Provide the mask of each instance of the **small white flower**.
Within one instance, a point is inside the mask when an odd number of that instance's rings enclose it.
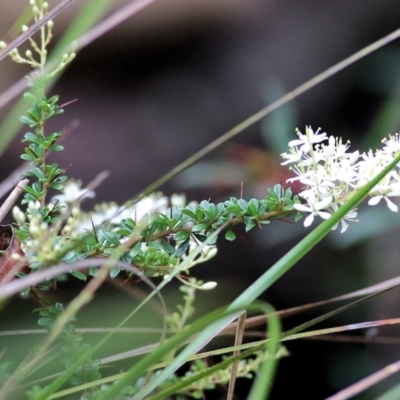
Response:
[[[347,230],[349,225],[346,221],[357,221],[357,213],[356,209],[353,209],[346,214],[340,222],[341,226],[341,230],[340,233],[344,233]],[[336,212],[339,208],[336,204],[332,206],[333,213],[334,212]],[[338,226],[338,224],[337,224],[332,227],[332,230],[336,230]]]
[[[320,127],[315,133],[309,125],[306,128],[305,134],[302,134],[299,130],[295,131],[299,138],[288,143],[290,147],[300,146],[299,153],[307,153],[312,149],[312,145],[324,141],[327,137],[326,133],[319,133]]]
[[[155,193],[140,200],[136,203],[130,209],[132,214],[131,217],[133,219],[137,222],[143,219],[146,214],[150,214],[156,212],[162,213],[166,211],[168,207],[169,202],[167,197],[163,196],[159,193]]]
[[[389,139],[383,139],[382,141],[385,145],[382,150],[384,153],[389,154],[392,156],[400,152],[400,137],[398,133],[397,132],[394,136],[392,135],[389,136]]]
[[[61,205],[67,205],[72,203],[80,199],[87,198],[91,198],[95,197],[95,193],[87,189],[81,189],[81,182],[77,181],[69,180],[64,186],[62,194],[57,195],[53,197],[52,202],[58,201]]]
[[[391,211],[396,212],[398,211],[398,206],[393,203],[388,197],[391,196],[390,194],[385,196],[381,195],[378,195],[371,198],[370,199],[368,202],[368,204],[372,206],[377,205],[383,198],[386,202],[388,207]]]
[[[296,147],[291,147],[290,149],[290,153],[283,153],[281,154],[282,158],[288,160],[282,163],[280,164],[282,165],[286,165],[292,163],[297,163],[301,161],[302,159],[302,153],[298,151]]]
[[[313,223],[315,215],[325,219],[330,218],[331,214],[325,211],[320,211],[326,209],[331,205],[333,197],[329,196],[320,201],[319,201],[314,197],[313,199],[311,195],[307,202],[308,205],[295,203],[294,207],[297,211],[310,213],[310,215],[305,218],[304,223],[305,228],[309,226]]]
[[[183,194],[173,194],[170,199],[171,206],[174,207],[184,207],[186,204],[186,196]]]
[[[304,226],[310,226],[316,216],[326,219],[342,205],[356,191],[360,189],[377,176],[400,152],[400,137],[398,133],[383,140],[383,149],[360,154],[358,151],[349,152],[350,142],[343,143],[342,138],[329,137],[324,133],[314,132],[310,127],[306,127],[305,136],[297,130],[298,139],[289,142],[289,153],[281,154],[284,160],[283,165],[292,164],[290,168],[297,176],[287,180],[288,183],[298,181],[304,185],[304,189],[298,195],[304,200],[305,204],[295,204],[294,208],[301,212],[311,213],[305,219]],[[384,199],[389,209],[395,212],[399,209],[389,197],[400,197],[400,165],[393,169],[368,193],[371,197],[368,204],[375,205]],[[346,221],[354,221],[358,213],[353,210],[345,216],[341,222],[343,233],[349,225]],[[333,229],[337,228],[337,224]]]

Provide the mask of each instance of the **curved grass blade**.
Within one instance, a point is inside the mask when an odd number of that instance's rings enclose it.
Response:
[[[389,390],[384,393],[380,396],[375,399],[376,400],[396,400],[400,399],[400,384],[398,384],[394,386]],[[399,371],[400,365],[400,361],[398,361],[395,366]],[[388,368],[387,366],[385,369]]]
[[[144,371],[152,366],[164,356],[173,350],[180,347],[187,340],[214,322],[220,320],[221,318],[230,320],[233,317],[237,316],[239,309],[232,308],[228,311],[225,307],[210,313],[194,322],[191,326],[169,339],[162,345],[158,349],[144,357],[129,370],[125,373],[123,377],[105,392],[99,395],[98,400],[109,400],[114,398],[124,386],[130,383],[135,382],[142,376]],[[155,380],[149,383],[137,394],[133,398],[133,400],[138,400],[142,399],[160,384],[160,379],[156,378]],[[181,352],[171,363],[167,369],[172,369],[174,371],[185,362],[185,357],[183,357]],[[273,326],[273,333],[280,331],[274,323]],[[248,309],[258,308],[258,306],[249,306]],[[279,342],[279,335],[273,338]],[[276,346],[275,340],[271,346]],[[271,347],[272,351],[276,347]],[[274,369],[270,367],[272,373]]]
[[[222,226],[212,234],[194,251],[182,262],[169,274],[169,278],[162,281],[130,314],[107,335],[83,355],[71,366],[59,376],[34,399],[37,400],[44,400],[58,389],[61,385],[65,383],[74,372],[76,368],[88,359],[99,349],[105,345],[122,326],[146,304],[150,299],[156,295],[159,295],[161,288],[164,286],[199,254],[208,243],[213,242],[216,237],[224,226]],[[52,267],[45,271],[39,271],[24,278],[12,283],[12,284],[17,285],[19,281],[25,281],[31,279],[32,275],[41,274],[43,275],[46,272],[60,268],[58,267]],[[80,266],[85,263],[82,261],[74,264]],[[125,264],[113,259],[114,265],[118,263]],[[69,266],[70,270],[72,268],[72,264],[63,265],[63,267]],[[96,260],[83,260],[87,262],[96,262]],[[102,269],[98,275],[99,276],[102,271]]]
[[[332,228],[350,211],[357,206],[371,190],[400,160],[400,155],[397,155],[391,163],[366,185],[351,197],[345,205],[343,206],[328,219],[323,222],[303,239],[298,244],[276,263],[236,299],[232,303],[228,308],[228,311],[247,308],[254,301],[267,289],[291,268],[306,254],[329,233]],[[208,341],[226,326],[229,322],[229,318],[223,318],[209,326],[202,332],[179,354],[180,360],[185,359],[198,351],[199,346]],[[154,387],[158,385],[176,370],[178,365],[174,364],[167,367],[157,378],[154,383]]]

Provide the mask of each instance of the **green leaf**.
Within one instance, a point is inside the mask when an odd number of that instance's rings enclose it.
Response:
[[[29,186],[25,186],[24,190],[29,194],[33,196],[34,196],[35,200],[36,198],[36,191],[32,188]]]
[[[50,317],[41,317],[43,318],[39,318],[38,323],[40,326],[49,327],[54,321],[54,319]]]
[[[103,238],[108,242],[113,245],[117,246],[120,244],[119,235],[113,232],[103,232],[102,234],[102,238]]]
[[[72,275],[77,278],[83,281],[86,281],[87,277],[86,274],[83,273],[79,271],[73,270],[70,271],[71,275]]]
[[[175,248],[169,243],[164,239],[161,242],[161,246],[164,251],[169,254],[174,254],[175,252]]]
[[[113,279],[117,277],[121,270],[121,268],[119,267],[113,267],[110,271],[110,277]]]
[[[38,167],[34,167],[29,170],[29,172],[38,178],[38,179],[43,180],[45,179],[45,175],[43,171],[39,168]]]
[[[129,255],[133,258],[134,258],[140,253],[141,249],[141,242],[137,242],[131,249],[129,253]]]
[[[152,248],[156,250],[162,250],[162,246],[161,243],[155,242],[156,241],[151,241],[147,243],[148,247]]]
[[[186,240],[190,235],[191,234],[187,231],[179,231],[174,235],[174,239],[175,241],[179,241]]]
[[[207,235],[206,235],[195,233],[192,232],[194,237],[201,242],[203,242],[207,240]],[[215,240],[217,239],[216,237]]]
[[[27,153],[29,154],[23,154],[19,157],[22,159],[26,161],[34,162],[36,161],[36,157],[31,153]]]
[[[258,200],[254,199],[251,199],[248,203],[248,211],[252,216],[256,216],[258,212]]]
[[[182,209],[182,213],[190,217],[192,220],[197,221],[196,210],[196,209],[193,205],[189,205]]]
[[[30,92],[25,92],[23,95],[24,100],[28,101],[33,103],[37,101],[37,98]]]
[[[228,229],[225,234],[225,239],[229,241],[234,241],[236,238],[236,236],[232,229]]]
[[[245,216],[244,220],[245,224],[245,228],[246,232],[250,231],[252,229],[256,226],[256,222],[253,219],[247,218]]]
[[[36,197],[31,195],[27,193],[27,194],[24,195],[24,199],[21,202],[21,204],[25,204],[29,202],[30,201],[36,201],[37,199]],[[28,236],[30,236],[29,234]]]
[[[266,212],[267,208],[266,204],[259,203],[259,208],[257,212],[257,216],[260,217]]]
[[[50,150],[54,152],[63,151],[64,149],[65,148],[61,145],[53,145],[49,147],[49,151]]]
[[[35,162],[39,160],[38,155],[37,153],[33,151],[30,147],[26,147],[24,151],[25,151],[25,154],[23,154],[19,157],[21,158],[28,161]]]
[[[61,191],[63,190],[64,186],[61,184],[57,183],[54,183],[50,184],[50,187],[54,189],[54,190]]]
[[[246,211],[247,211],[248,206],[248,202],[247,201],[243,199],[239,199],[238,202],[238,204],[241,210]]]
[[[31,141],[35,143],[40,143],[42,138],[39,136],[31,132],[27,132],[24,136],[24,139],[20,142],[26,142]]]
[[[292,195],[292,191],[290,187],[288,188],[287,188],[284,194],[283,198],[288,200],[291,199],[293,194]]]
[[[146,230],[146,236],[150,237],[152,235],[155,233],[158,227],[158,223],[156,222],[152,222],[148,227]]]
[[[298,212],[295,214],[295,222],[296,222],[303,218],[303,217],[302,213]]]
[[[127,218],[122,220],[120,225],[122,229],[123,228],[129,230],[131,232],[135,229],[136,225],[136,224],[131,218]]]
[[[190,241],[190,239],[188,238],[178,246],[175,252],[175,257],[179,258],[186,252],[189,247]]]
[[[281,185],[280,184],[276,184],[273,189],[274,193],[275,193],[277,198],[280,199],[283,192],[283,189]]]
[[[37,122],[33,119],[27,116],[24,116],[20,117],[20,122],[22,122],[22,123],[30,126],[31,127],[35,127],[37,124]]]
[[[94,234],[90,231],[86,231],[85,233],[79,236],[79,239],[84,243],[90,246],[95,246],[99,243],[98,242]]]
[[[169,217],[168,218],[165,214],[159,213],[161,214],[156,215],[153,217],[153,221],[159,223],[166,225],[168,225]]]
[[[118,229],[114,232],[121,236],[129,236],[131,232],[129,230],[125,229]]]
[[[209,228],[209,224],[203,223],[196,225],[192,228],[192,233],[195,233],[200,232]]]

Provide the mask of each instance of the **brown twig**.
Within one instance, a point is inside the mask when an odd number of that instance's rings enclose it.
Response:
[[[238,319],[235,338],[235,346],[239,346],[243,343],[243,339],[246,321],[246,312],[245,312],[239,316]],[[237,377],[237,373],[239,364],[239,360],[233,363],[232,366],[227,396],[227,400],[232,400],[234,397],[234,393],[235,385]],[[235,350],[232,355],[234,357],[240,354],[240,350]]]
[[[0,224],[4,218],[7,214],[18,198],[24,190],[24,188],[29,182],[28,178],[20,181],[4,202],[0,208]]]
[[[121,8],[101,22],[77,40],[77,48],[80,49],[85,47],[103,35],[143,9],[158,0],[135,0]]]
[[[30,167],[28,162],[26,162],[22,164],[16,169],[5,179],[0,183],[0,199],[6,195],[12,188],[16,186],[21,178],[21,176],[27,173]]]
[[[394,374],[400,371],[400,361],[396,362],[388,365],[382,369],[374,373],[350,386],[340,391],[334,395],[325,400],[346,400],[358,394],[388,378]]]

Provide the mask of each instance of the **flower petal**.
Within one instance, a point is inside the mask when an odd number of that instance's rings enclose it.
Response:
[[[304,225],[305,227],[309,227],[313,222],[314,220],[314,215],[312,212],[310,215],[306,217],[304,221]]]
[[[383,197],[382,195],[377,195],[379,196],[375,196],[369,199],[368,204],[372,206],[377,205]]]

